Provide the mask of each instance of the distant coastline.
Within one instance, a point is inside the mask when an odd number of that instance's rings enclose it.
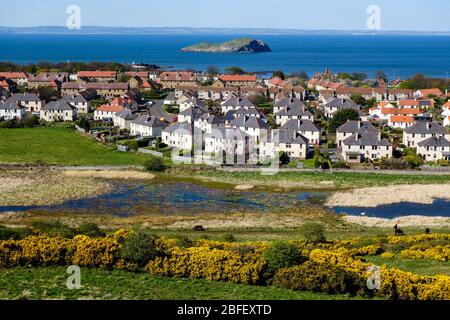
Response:
[[[383,30],[379,31],[367,30],[315,30],[293,29],[265,28],[204,28],[182,27],[114,27],[92,26],[86,26],[78,30],[70,30],[62,26],[46,26],[24,27],[16,27],[0,26],[0,34],[63,34],[72,35],[85,34],[143,34],[166,35],[192,35],[207,34],[215,35],[219,34],[226,35],[232,34],[253,35],[356,35],[400,35],[423,36],[450,36],[450,31],[419,31]]]

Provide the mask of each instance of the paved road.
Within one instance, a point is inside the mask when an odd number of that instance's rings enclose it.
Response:
[[[163,118],[170,122],[174,122],[174,120],[177,115],[168,113],[164,109],[164,100],[151,100],[155,103],[151,106],[150,111],[150,115],[160,118]]]

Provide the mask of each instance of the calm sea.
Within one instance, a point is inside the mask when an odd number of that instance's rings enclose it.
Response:
[[[450,36],[380,36],[358,35],[267,35],[249,36],[267,42],[272,49],[273,53],[249,54],[228,54],[182,53],[179,49],[201,41],[221,42],[242,36],[204,35],[85,35],[24,35],[2,34],[0,38],[0,61],[9,61],[23,64],[41,61],[59,62],[64,61],[115,61],[125,63],[147,63],[176,68],[190,68],[204,71],[208,66],[213,65],[223,69],[230,66],[240,66],[249,71],[265,71],[282,70],[286,72],[306,71],[310,74],[323,70],[327,67],[336,72],[364,72],[371,76],[378,70],[384,70],[391,79],[396,76],[407,77],[420,72],[430,76],[446,77],[450,71]]]

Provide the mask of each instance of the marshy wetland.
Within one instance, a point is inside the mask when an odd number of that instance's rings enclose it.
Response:
[[[314,188],[290,184],[274,186],[255,183],[250,180],[239,184],[225,180],[221,183],[212,179],[180,176],[166,174],[158,175],[136,171],[94,171],[34,169],[30,170],[0,170],[0,222],[11,225],[20,224],[37,217],[56,217],[75,224],[80,220],[94,220],[110,226],[119,226],[123,223],[138,223],[157,228],[190,229],[196,224],[215,229],[256,228],[294,228],[306,221],[320,221],[326,224],[346,223],[372,227],[387,227],[399,222],[404,226],[421,227],[425,225],[444,227],[450,226],[450,202],[446,187],[438,184],[418,185],[395,185],[362,189],[356,188],[336,187],[334,182],[322,183]],[[347,201],[354,196],[355,201]]]

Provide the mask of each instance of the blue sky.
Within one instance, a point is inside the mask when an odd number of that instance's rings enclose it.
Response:
[[[35,26],[64,25],[67,18],[66,9],[71,3],[81,7],[83,25],[149,27],[239,27],[313,29],[333,29],[346,30],[365,29],[368,16],[366,10],[369,5],[378,5],[381,9],[382,30],[446,31],[450,31],[450,20],[448,16],[450,9],[450,1],[446,0],[358,0],[162,0],[42,0],[38,1],[22,0],[0,0],[3,8],[7,8],[8,14],[2,14],[0,26]]]

